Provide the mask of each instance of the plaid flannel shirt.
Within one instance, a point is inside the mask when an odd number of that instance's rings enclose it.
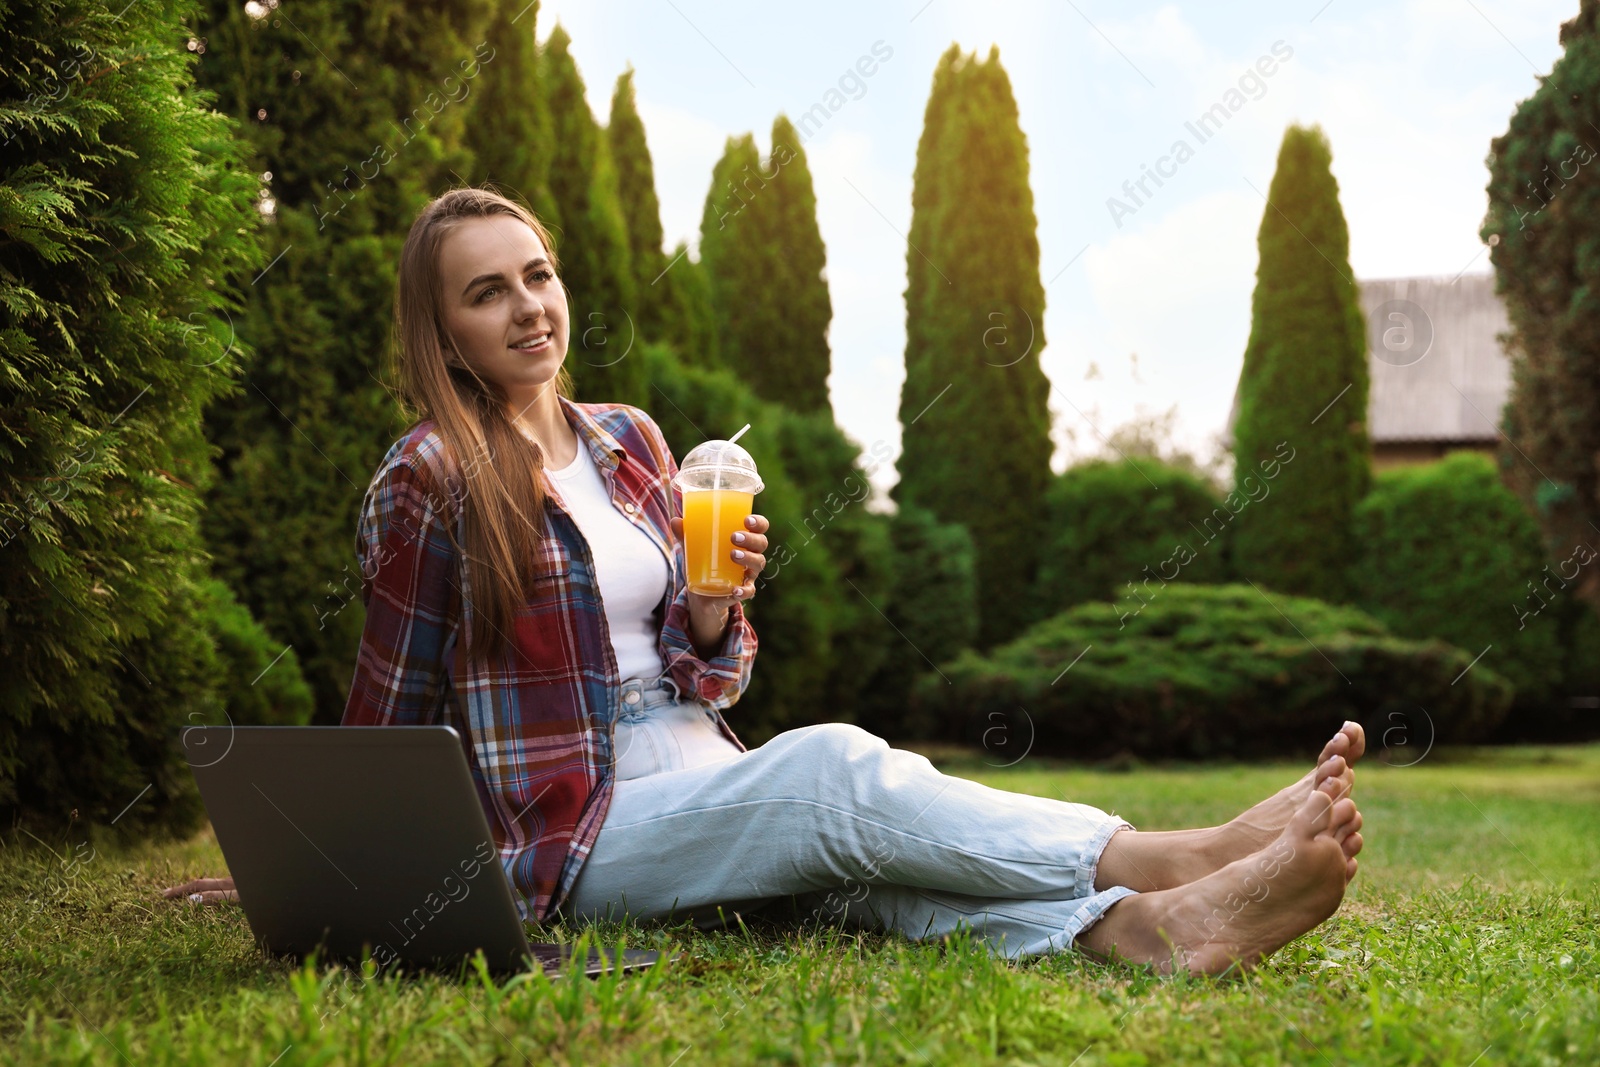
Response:
[[[517,610],[511,651],[472,669],[459,645],[478,621],[462,554],[464,481],[460,468],[447,470],[441,436],[430,419],[415,426],[389,449],[366,491],[356,541],[366,619],[342,725],[452,725],[460,733],[477,790],[523,918],[543,921],[565,899],[602,826],[614,787],[612,728],[620,709],[621,679],[598,592],[591,551],[556,490],[547,483],[546,536],[536,558],[534,596]],[[683,695],[717,710],[720,731],[742,751],[746,748],[719,713],[736,702],[749,683],[758,639],[739,602],[734,604],[723,644],[709,660],[699,658],[689,634],[685,550],[672,534],[668,518],[682,515],[681,492],[670,482],[678,467],[659,428],[643,409],[622,404],[579,404],[560,397],[561,409],[602,472],[615,507],[649,537],[669,562],[670,582],[658,610],[662,659]]]

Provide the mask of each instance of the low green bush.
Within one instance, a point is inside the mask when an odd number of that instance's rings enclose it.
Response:
[[[1046,498],[1048,537],[1033,594],[1030,618],[1036,622],[1084,601],[1126,599],[1171,580],[1214,584],[1228,579],[1229,512],[1213,489],[1197,476],[1154,458],[1123,461],[1091,460],[1072,467],[1053,480]]]
[[[977,634],[976,549],[968,529],[959,523],[942,523],[930,510],[911,503],[901,505],[891,521],[893,585],[881,618],[874,616],[878,628],[874,643],[888,651],[864,688],[866,709],[859,723],[878,735],[898,739],[930,739],[938,735],[936,724],[913,713],[909,694],[918,674],[932,663],[950,658],[973,643]]]
[[[890,575],[888,518],[866,511],[870,472],[888,457],[887,445],[876,444],[866,452],[839,431],[828,416],[800,414],[762,400],[732,371],[682,366],[671,346],[648,343],[637,346],[630,358],[642,360],[650,387],[648,409],[678,460],[704,439],[728,438],[748,422],[752,428],[739,440],[756,461],[765,487],[755,500],[755,510],[769,519],[767,564],[756,583],[757,594],[746,608],[760,646],[751,681],[729,721],[747,744],[758,745],[782,730],[828,721],[852,721],[861,714],[862,678],[876,670],[878,658],[892,648],[877,607],[887,600]]]
[[[1600,618],[1593,609],[1582,603],[1574,605],[1570,612],[1571,620],[1565,639],[1566,659],[1564,677],[1569,694],[1575,697],[1600,698]]]
[[[1401,725],[1410,744],[1475,742],[1490,733],[1506,715],[1514,692],[1509,682],[1480,662],[1467,671],[1472,654],[1438,639],[1421,641],[1392,636],[1380,622],[1358,609],[1241,585],[1206,586],[1174,582],[1137,611],[1102,602],[1087,602],[1054,616],[983,657],[969,650],[918,678],[912,693],[917,712],[934,718],[947,739],[985,745],[1003,727],[1008,755],[1022,751],[1024,735],[1035,753],[1096,758],[1128,751],[1140,756],[1201,758],[1313,751],[1347,718],[1362,722],[1375,742]]]
[[[209,578],[201,583],[202,613],[215,640],[221,676],[218,692],[229,721],[237,725],[305,725],[312,719],[314,700],[295,652],[276,643],[223,582]]]
[[[1532,740],[1577,742],[1600,739],[1600,615],[1584,601],[1569,597],[1551,606],[1559,627],[1562,658],[1560,691],[1547,707],[1508,717],[1492,740],[1496,742],[1516,742]]]
[[[1355,511],[1354,521],[1359,549],[1349,576],[1355,603],[1402,637],[1437,637],[1469,651],[1513,684],[1520,718],[1540,719],[1562,703],[1563,629],[1556,612],[1543,610],[1550,601],[1569,599],[1557,564],[1548,563],[1536,522],[1513,493],[1502,484],[1490,457],[1461,451],[1437,463],[1382,471]],[[1581,567],[1575,559],[1563,569],[1572,578]]]

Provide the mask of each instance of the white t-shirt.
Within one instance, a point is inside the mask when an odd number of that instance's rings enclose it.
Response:
[[[546,472],[557,484],[568,511],[589,545],[604,610],[621,678],[654,679],[666,669],[659,648],[660,625],[653,614],[666,592],[670,575],[665,558],[649,537],[622,514],[612,502],[605,481],[588,448],[580,438],[576,459],[561,470],[546,468]]]

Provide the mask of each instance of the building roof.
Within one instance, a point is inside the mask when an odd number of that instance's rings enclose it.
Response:
[[[1497,335],[1510,329],[1505,307],[1495,292],[1493,274],[1475,274],[1452,280],[1439,278],[1407,278],[1361,281],[1361,306],[1369,327],[1369,366],[1372,374],[1368,429],[1374,443],[1393,441],[1473,441],[1498,439],[1498,421],[1510,388],[1510,366]],[[1398,354],[1383,348],[1383,319],[1406,313],[1406,302],[1420,310],[1432,324],[1432,347],[1419,359],[1408,361],[1416,354]]]
[[[1511,385],[1510,363],[1497,336],[1510,328],[1504,305],[1495,292],[1495,276],[1487,273],[1457,276],[1360,280],[1360,305],[1367,325],[1370,380],[1368,430],[1372,445],[1407,442],[1493,442],[1500,436],[1496,428]],[[1237,386],[1226,434],[1230,444],[1239,405]]]

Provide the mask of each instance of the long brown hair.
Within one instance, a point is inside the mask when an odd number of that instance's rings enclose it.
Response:
[[[464,545],[457,546],[467,560],[472,605],[479,625],[468,628],[464,646],[469,661],[482,662],[505,651],[510,646],[516,608],[532,596],[532,565],[545,525],[544,457],[538,446],[513,426],[507,413],[508,397],[497,383],[486,381],[466,364],[444,326],[438,256],[444,237],[465,219],[505,215],[529,225],[543,244],[557,277],[560,263],[549,231],[527,207],[488,188],[454,188],[428,203],[413,222],[399,258],[394,314],[396,376],[402,409],[417,420],[434,419],[451,469],[464,475]],[[558,395],[572,398],[573,382],[563,365],[554,381]]]

